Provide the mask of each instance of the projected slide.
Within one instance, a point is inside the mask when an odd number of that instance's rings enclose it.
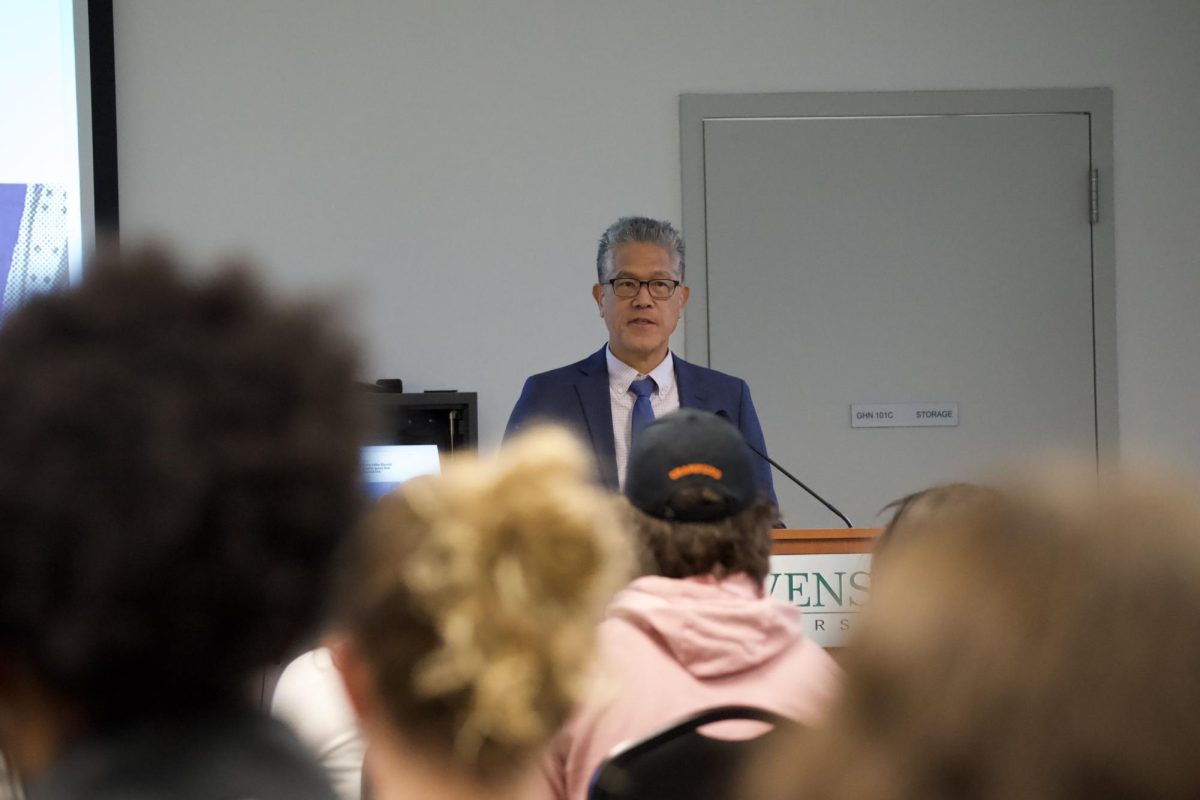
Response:
[[[362,470],[366,488],[371,499],[376,500],[393,490],[409,479],[424,474],[436,474],[440,472],[439,452],[436,445],[388,445],[384,446],[371,446],[362,448]]]
[[[83,258],[79,136],[73,4],[67,0],[0,0],[0,119],[0,213],[0,317],[32,295],[65,286],[78,271]]]

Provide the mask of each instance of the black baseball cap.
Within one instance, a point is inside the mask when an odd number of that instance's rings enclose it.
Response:
[[[758,494],[750,451],[741,434],[731,422],[712,413],[691,409],[682,409],[655,420],[639,433],[628,458],[624,493],[633,505],[650,516],[674,522],[716,522],[737,514],[750,506]]]

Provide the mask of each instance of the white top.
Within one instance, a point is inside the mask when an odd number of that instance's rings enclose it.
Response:
[[[321,647],[305,653],[293,660],[282,673],[272,696],[271,710],[274,715],[291,726],[299,739],[325,770],[340,800],[360,800],[365,741],[358,729],[355,716],[328,648]]]
[[[618,359],[606,345],[605,350],[609,379],[611,412],[612,416],[617,473],[619,485],[624,488],[626,468],[632,438],[632,411],[636,398],[629,390],[632,382],[647,377]],[[656,419],[664,415],[679,409],[680,405],[672,354],[669,350],[664,360],[647,375],[654,380],[656,387],[649,398]]]

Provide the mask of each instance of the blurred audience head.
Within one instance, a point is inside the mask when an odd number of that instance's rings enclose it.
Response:
[[[628,544],[611,497],[589,482],[593,468],[585,452],[565,430],[531,429],[490,459],[463,457],[449,460],[440,476],[419,477],[382,499],[366,519],[347,563],[342,599],[343,640],[334,652],[369,742],[368,768],[375,787],[395,792],[399,782],[422,780],[452,783],[469,794],[492,796],[519,789],[552,735],[568,717],[582,691],[593,650],[595,628],[610,597],[629,575]]]
[[[940,515],[957,514],[974,504],[982,503],[995,496],[995,490],[989,487],[965,482],[954,482],[934,486],[909,494],[886,505],[879,513],[892,511],[891,517],[876,540],[872,552],[874,566],[879,561],[881,556],[892,548],[892,543],[897,539],[905,540],[914,535],[918,535]]]
[[[188,278],[164,252],[146,250],[105,256],[92,265],[78,287],[34,299],[6,319],[0,333],[0,679],[0,735],[16,750],[6,721],[33,708],[56,711],[82,729],[235,697],[253,670],[280,656],[307,630],[322,598],[331,556],[359,509],[358,456],[360,417],[352,381],[356,361],[352,349],[317,309],[274,302],[238,264],[207,278]]]
[[[643,551],[644,571],[672,579],[712,574],[719,578],[741,572],[758,581],[764,580],[769,570],[772,524],[776,516],[774,507],[756,486],[751,453],[738,430],[728,421],[708,412],[684,409],[655,420],[638,436],[629,458],[624,492],[631,505],[632,525],[637,543]]]
[[[1187,798],[1200,796],[1200,772],[1194,758],[1200,723],[1200,492],[1156,478],[1109,475],[1098,481],[1094,464],[1039,474],[1037,488],[1016,488],[934,517],[918,536],[897,539],[874,589],[860,634],[847,650],[845,692],[826,729],[815,732],[772,776],[776,797],[881,799],[1020,798],[1027,800],[1115,798]]]

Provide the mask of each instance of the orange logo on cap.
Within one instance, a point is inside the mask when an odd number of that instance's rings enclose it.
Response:
[[[708,464],[696,463],[692,463],[679,466],[672,469],[668,472],[668,476],[672,481],[691,475],[704,475],[716,480],[720,480],[723,474],[721,470],[714,466]]]

